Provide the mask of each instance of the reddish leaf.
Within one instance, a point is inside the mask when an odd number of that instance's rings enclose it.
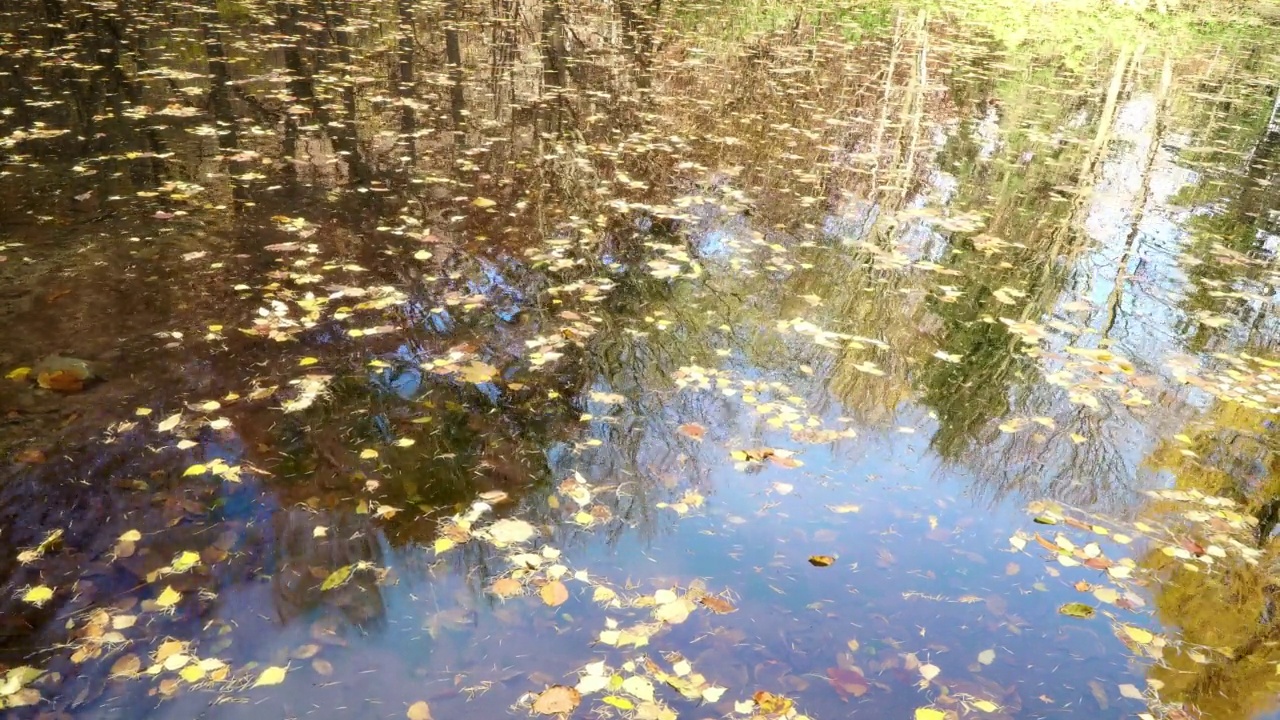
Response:
[[[827,669],[827,674],[829,681],[843,699],[847,700],[849,696],[857,698],[865,694],[869,689],[869,684],[861,672],[857,670],[839,667],[832,667]]]
[[[1203,556],[1206,552],[1205,548],[1193,539],[1189,538],[1183,538],[1180,542],[1180,546],[1197,557]]]
[[[682,434],[695,440],[702,440],[707,429],[698,423],[687,423],[679,426],[678,431]]]
[[[718,597],[710,596],[703,596],[699,601],[702,605],[717,614],[726,614],[736,611],[736,607],[728,601]]]
[[[1064,518],[1064,522],[1068,525],[1075,528],[1088,531],[1092,531],[1092,525],[1070,517]]]

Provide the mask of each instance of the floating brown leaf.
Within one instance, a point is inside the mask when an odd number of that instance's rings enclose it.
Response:
[[[714,613],[719,614],[725,614],[735,612],[737,608],[729,601],[719,597],[711,596],[702,596],[699,601],[702,605]]]
[[[762,714],[769,716],[785,715],[793,706],[793,702],[788,698],[765,691],[761,690],[754,693],[753,699]]]
[[[110,674],[114,676],[132,676],[137,674],[141,668],[141,660],[137,654],[128,654],[117,659],[110,668]]]
[[[581,702],[581,695],[576,689],[561,685],[556,685],[548,688],[537,697],[533,704],[533,710],[537,713],[546,715],[565,714],[573,711]]]
[[[507,598],[517,596],[522,594],[524,590],[524,586],[518,581],[512,578],[507,577],[496,580],[490,590],[501,597]]]

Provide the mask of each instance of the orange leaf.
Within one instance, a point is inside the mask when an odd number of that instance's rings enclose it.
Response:
[[[697,423],[687,423],[679,426],[678,431],[686,436],[699,441],[705,436],[706,428]]]
[[[60,392],[77,392],[83,389],[84,383],[82,379],[71,373],[60,370],[50,373],[40,373],[37,377],[37,383],[40,387]]]
[[[565,585],[559,581],[552,581],[542,587],[539,593],[541,598],[546,605],[554,607],[558,606],[567,601],[569,597],[569,593]]]

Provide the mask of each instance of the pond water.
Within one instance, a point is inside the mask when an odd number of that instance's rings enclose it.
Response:
[[[1280,240],[1280,58],[1270,20],[1209,5],[1168,8],[1058,2],[813,4],[408,0],[150,0],[128,4],[48,0],[4,6],[0,19],[0,701],[15,718],[493,718],[537,715],[640,718],[1263,718],[1276,716],[1280,671],[1276,524],[1280,516],[1280,365],[1274,308]]]

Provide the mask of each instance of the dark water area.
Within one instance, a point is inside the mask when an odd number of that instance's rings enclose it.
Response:
[[[1276,522],[1280,519],[1280,355],[1274,309],[1280,241],[1280,60],[1269,13],[1210,6],[997,3],[731,4],[281,0],[110,3],[45,0],[0,5],[0,705],[12,718],[494,718],[536,715],[611,718],[1196,718],[1232,720],[1274,717],[1280,684]]]

